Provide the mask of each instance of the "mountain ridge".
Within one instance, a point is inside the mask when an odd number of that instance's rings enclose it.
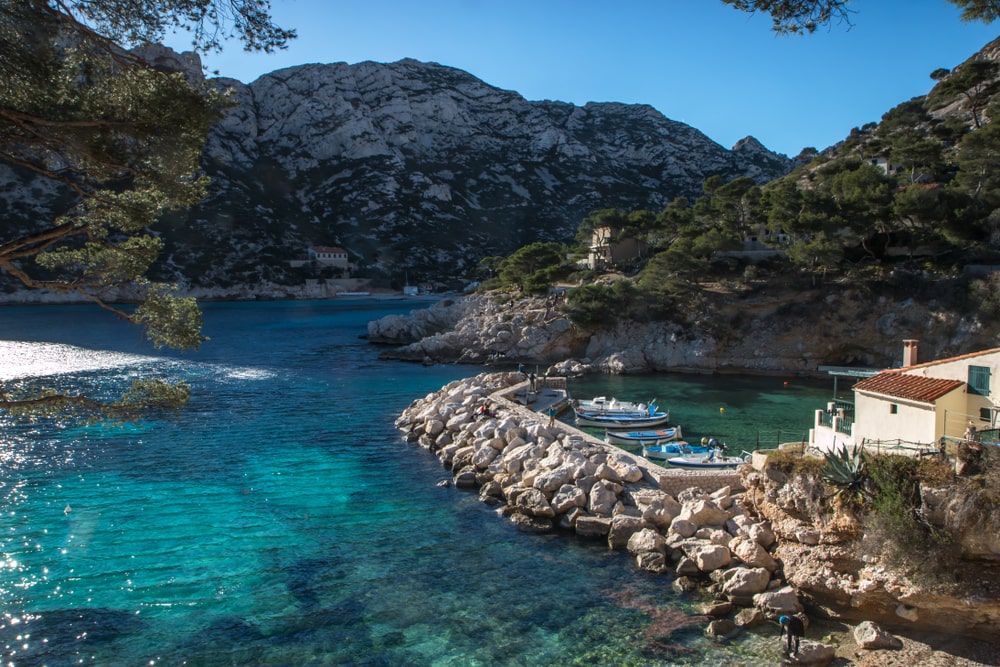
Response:
[[[212,224],[233,217],[254,221],[276,261],[288,260],[310,245],[338,245],[348,249],[359,268],[376,278],[399,280],[403,274],[436,279],[469,275],[483,256],[509,253],[530,241],[569,241],[583,217],[598,208],[662,207],[676,195],[697,196],[708,175],[751,176],[761,183],[788,172],[792,162],[749,137],[733,150],[724,149],[693,127],[668,119],[649,105],[528,101],[518,93],[494,87],[457,68],[405,59],[393,63],[311,64],[277,70],[246,84],[223,78],[217,84],[232,88],[237,104],[213,130],[206,144],[204,166],[214,183],[206,202],[172,222],[182,238],[181,226],[205,230],[202,245],[210,245]],[[167,244],[173,266],[198,264],[197,249],[186,243]],[[294,279],[276,263],[271,264],[280,279]],[[274,227],[284,221],[290,224],[282,235]]]
[[[165,248],[151,272],[154,279],[177,283],[192,291],[259,285],[302,286],[308,278],[332,277],[326,271],[290,266],[311,246],[340,246],[348,250],[356,274],[384,287],[425,280],[461,282],[474,274],[482,257],[507,254],[533,241],[571,241],[580,222],[595,209],[610,208],[659,210],[676,196],[698,197],[707,176],[749,176],[762,183],[789,172],[793,162],[749,137],[727,150],[693,127],[668,118],[649,105],[594,101],[581,106],[552,100],[528,101],[517,92],[494,87],[462,69],[406,58],[394,63],[306,64],[274,71],[248,84],[223,77],[211,83],[230,92],[233,103],[207,137],[202,159],[203,170],[212,180],[207,199],[189,210],[168,214],[156,228]],[[59,196],[40,178],[0,164],[0,203],[9,227],[25,232],[58,215]],[[203,77],[199,56],[153,45],[140,52],[157,67]]]

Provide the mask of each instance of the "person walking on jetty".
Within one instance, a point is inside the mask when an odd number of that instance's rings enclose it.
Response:
[[[555,421],[555,417],[557,413],[555,405],[551,405],[548,409],[548,413],[549,419],[548,426],[554,426]]]
[[[786,655],[791,656],[797,655],[799,648],[800,639],[804,634],[804,625],[801,619],[796,616],[786,616],[784,615],[779,618],[782,630],[782,636],[786,638]]]

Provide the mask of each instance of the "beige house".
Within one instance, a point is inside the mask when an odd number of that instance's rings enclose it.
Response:
[[[647,245],[635,238],[615,239],[616,233],[621,231],[606,227],[596,227],[592,233],[592,238],[587,263],[588,268],[594,270],[613,266],[623,262],[640,258],[648,249]]]
[[[854,384],[853,415],[843,408],[817,411],[814,426],[810,433],[810,445],[827,451],[844,444],[849,448],[857,444],[903,452],[917,452],[938,447],[948,441],[963,440],[971,424],[977,433],[996,428],[1000,393],[1000,347],[925,363],[917,363],[917,340],[906,340],[904,344],[903,367],[885,370]]]

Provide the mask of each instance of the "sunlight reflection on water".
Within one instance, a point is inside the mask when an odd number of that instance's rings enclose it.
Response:
[[[154,357],[126,353],[85,349],[63,344],[9,341],[0,341],[0,381],[24,377],[33,377],[134,366],[155,361]]]

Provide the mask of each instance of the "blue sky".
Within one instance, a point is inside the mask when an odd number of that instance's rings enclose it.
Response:
[[[517,92],[530,100],[556,100],[581,104],[606,101],[649,104],[669,118],[693,126],[727,148],[749,134],[771,149],[794,157],[804,146],[822,149],[846,137],[852,128],[877,120],[893,106],[929,91],[933,83],[928,74],[938,68],[953,68],[1000,34],[1000,24],[961,23],[958,9],[944,0],[854,0],[853,28],[838,24],[808,36],[774,36],[768,16],[749,16],[715,0],[619,0],[615,3],[587,0],[272,0],[273,15],[280,26],[297,30],[299,36],[288,49],[271,55],[246,54],[236,42],[202,60],[212,70],[247,83],[266,73],[299,64],[366,61],[391,62],[408,57],[462,69],[492,85]],[[183,49],[183,38],[167,41]]]

